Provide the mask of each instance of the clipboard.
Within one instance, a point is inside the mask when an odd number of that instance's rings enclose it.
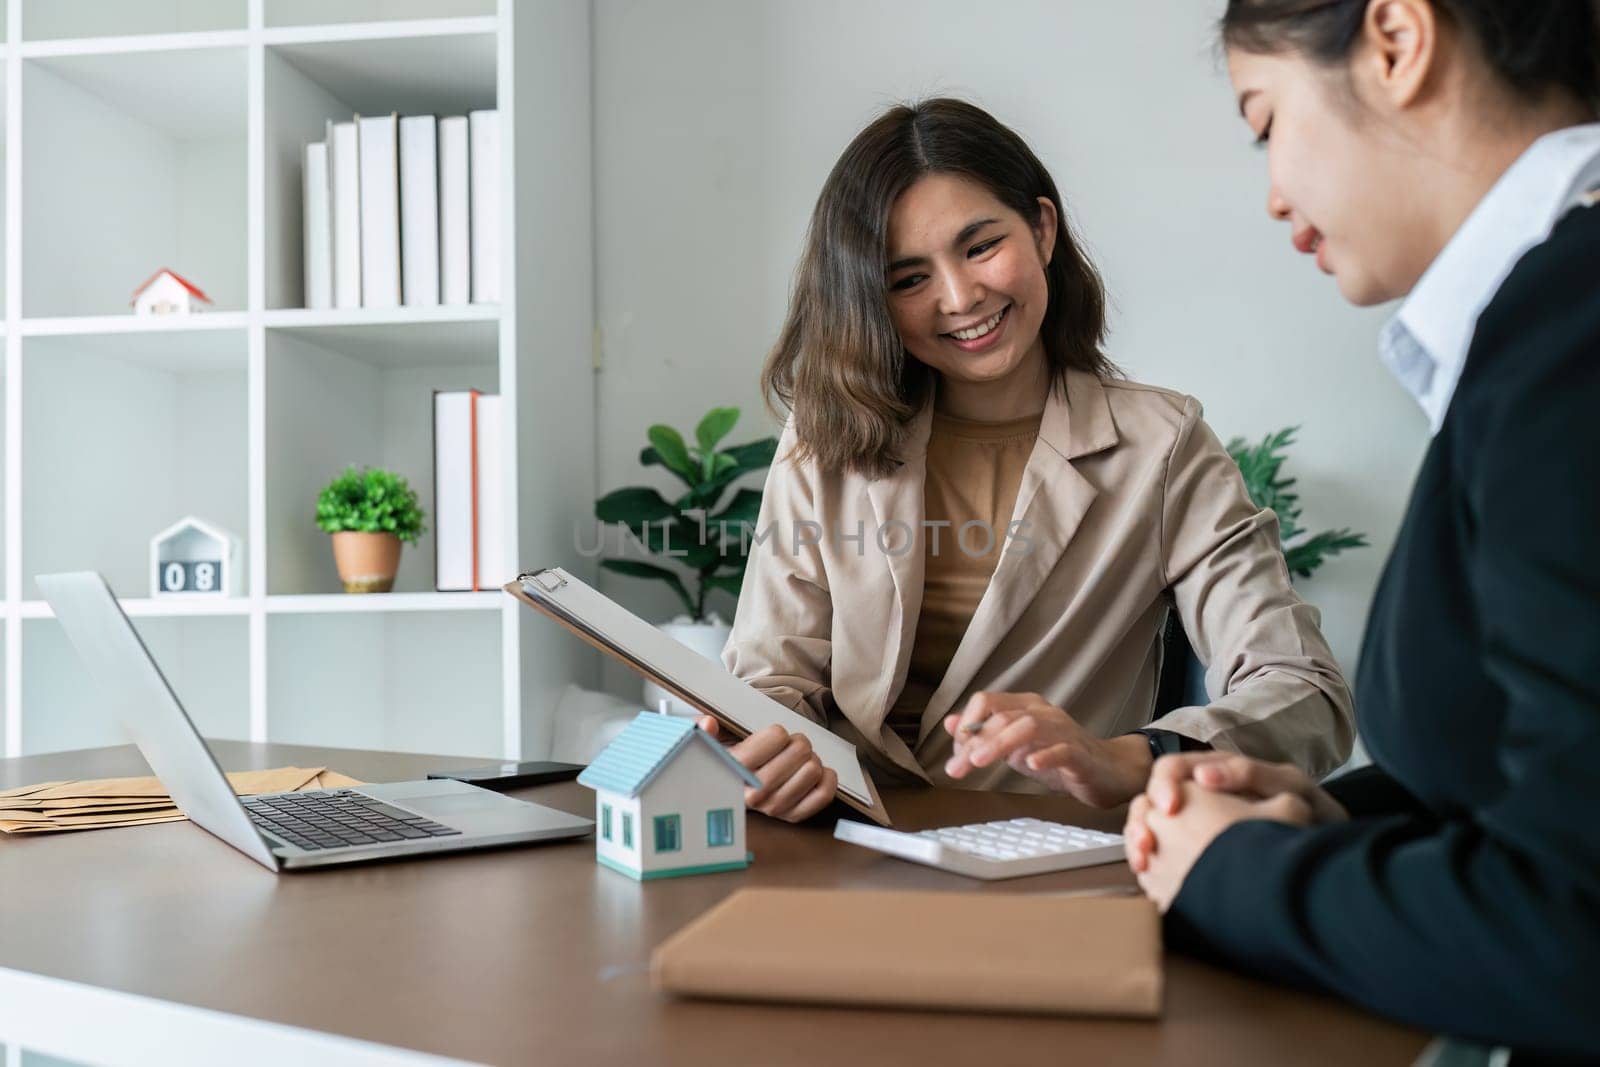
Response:
[[[714,717],[739,739],[775,723],[792,733],[805,733],[822,762],[838,774],[838,799],[883,826],[891,825],[883,803],[854,745],[814,721],[787,708],[675,640],[559,567],[522,574],[502,588],[508,593],[687,704]]]

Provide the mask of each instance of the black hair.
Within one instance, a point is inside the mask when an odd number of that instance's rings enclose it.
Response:
[[[1470,36],[1493,71],[1517,96],[1536,101],[1552,89],[1570,93],[1596,111],[1600,111],[1600,4],[1593,0],[1429,0],[1440,15]],[[1295,50],[1322,64],[1346,60],[1360,38],[1370,0],[1229,0],[1218,26],[1223,45],[1260,55]]]

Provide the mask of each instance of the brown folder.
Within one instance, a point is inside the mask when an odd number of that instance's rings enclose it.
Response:
[[[659,946],[651,959],[655,988],[683,996],[966,1011],[1152,1017],[1160,1013],[1162,985],[1160,923],[1154,904],[1141,897],[1020,895],[987,893],[750,889],[737,891]]]

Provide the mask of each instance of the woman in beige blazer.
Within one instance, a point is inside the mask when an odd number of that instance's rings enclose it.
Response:
[[[1210,747],[1293,764],[1316,776],[1342,763],[1352,743],[1350,695],[1310,608],[1291,589],[1274,515],[1251,504],[1238,471],[1188,396],[1122,380],[1103,354],[1104,294],[1097,274],[1073,242],[1053,180],[1020,138],[977,107],[944,99],[891,109],[854,139],[826,182],[815,211],[786,326],[764,374],[764,388],[792,409],[766,487],[725,665],[741,678],[855,743],[881,779],[1019,791],[1060,790],[1105,807],[1138,795],[1158,752]],[[764,783],[747,798],[754,809],[797,821],[823,808],[837,784],[801,738],[774,728],[733,748]],[[1174,607],[1207,672],[1208,706],[1179,708],[1152,721],[1165,617]]]

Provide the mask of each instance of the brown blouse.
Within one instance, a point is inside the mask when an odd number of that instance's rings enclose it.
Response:
[[[1038,435],[1043,413],[992,423],[933,413],[923,496],[926,526],[923,532],[925,565],[923,596],[905,686],[887,722],[914,751],[925,706],[940,684],[988,586],[1003,551],[1022,476]]]

